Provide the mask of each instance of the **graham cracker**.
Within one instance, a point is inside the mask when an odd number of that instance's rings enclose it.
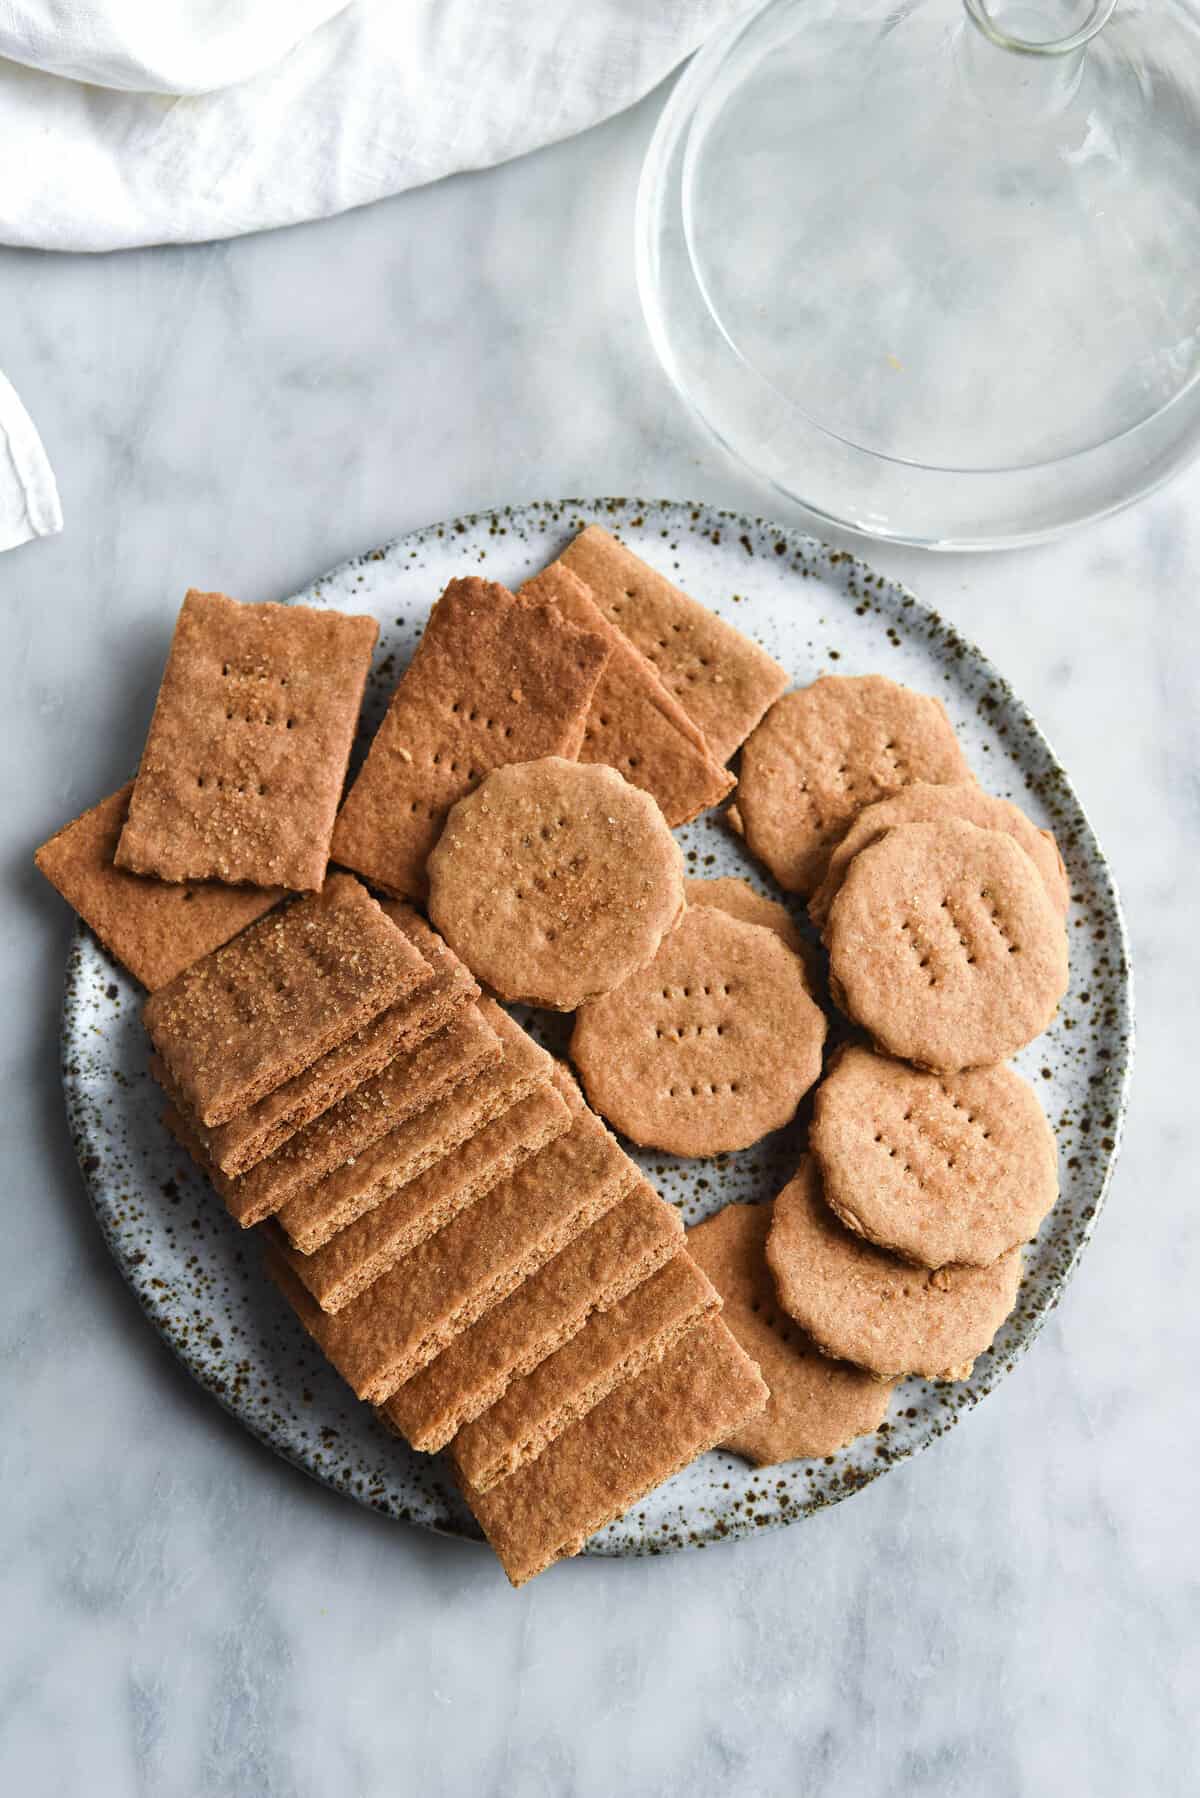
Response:
[[[580,1100],[565,1092],[574,1114],[573,1127],[443,1228],[418,1246],[333,1317],[322,1311],[282,1256],[268,1244],[268,1266],[311,1335],[358,1396],[378,1405],[458,1336],[625,1195],[637,1170]]]
[[[294,1247],[309,1255],[416,1177],[548,1079],[554,1062],[493,1000],[481,1000],[477,1014],[500,1040],[501,1056],[456,1085],[450,1094],[430,1103],[315,1182],[292,1194],[278,1210],[279,1222]]]
[[[554,1085],[548,1081],[495,1118],[480,1131],[330,1239],[324,1246],[307,1256],[291,1248],[280,1231],[279,1249],[324,1311],[334,1315],[403,1256],[469,1206],[570,1127],[571,1113]]]
[[[756,1367],[717,1316],[702,1319],[662,1360],[619,1387],[569,1427],[544,1453],[485,1494],[464,1485],[464,1494],[513,1585],[520,1586],[560,1558],[577,1553],[589,1536],[626,1512],[645,1495],[756,1415],[767,1403],[768,1391]]]
[[[648,658],[663,683],[703,734],[714,761],[725,764],[789,683],[789,674],[752,640],[684,593],[597,525],[591,525],[576,537],[558,560],[586,584],[602,613]]]
[[[330,878],[322,892],[269,914],[150,996],[142,1010],[146,1029],[190,1113],[206,1128],[228,1122],[323,1055],[343,1044],[374,1017],[427,979],[427,962],[354,878],[340,875]]]
[[[593,693],[578,759],[586,763],[604,763],[617,768],[628,781],[653,795],[670,827],[683,824],[722,800],[735,784],[732,776],[711,754],[704,736],[660,679],[653,665],[601,612],[584,582],[563,564],[556,562],[519,588],[520,599],[553,604],[568,621],[609,641],[611,654]]]
[[[681,1250],[650,1278],[606,1310],[596,1313],[575,1336],[526,1376],[512,1381],[499,1402],[458,1433],[450,1451],[462,1479],[479,1493],[489,1490],[545,1451],[549,1444],[617,1387],[663,1357],[703,1315],[719,1310],[722,1300],[690,1255]]]
[[[441,833],[449,808],[497,766],[555,755],[575,759],[592,693],[610,651],[606,639],[574,629],[552,607],[524,605],[502,586],[472,577],[451,582],[433,609],[421,641],[337,820],[331,852],[335,860],[366,875],[375,884],[399,896],[424,897],[426,857]]]
[[[320,889],[378,627],[373,619],[298,606],[241,604],[223,594],[189,591],[180,612],[115,861],[122,868],[176,882],[207,878],[308,891]]]
[[[35,865],[87,924],[107,950],[150,990],[160,987],[268,911],[284,897],[283,889],[234,888],[213,882],[165,883],[116,868],[113,858],[127,815],[132,781],[62,828],[35,852]]]
[[[425,1042],[446,1028],[480,992],[477,984],[447,948],[441,945],[454,968],[427,963],[427,979],[393,1006],[378,1015],[338,1049],[334,1049],[225,1124],[207,1130],[191,1117],[188,1121],[212,1165],[230,1179],[245,1173],[273,1154],[301,1130],[359,1088],[365,1096],[378,1089],[367,1085],[399,1058],[409,1057]],[[394,1070],[407,1103],[392,1122],[425,1104],[420,1083],[422,1064],[413,1063],[406,1083],[401,1069]],[[154,1057],[151,1068],[178,1112],[186,1113],[186,1105],[166,1070]],[[405,930],[415,947],[422,947],[418,934]],[[462,1078],[472,1070],[469,1063],[463,1066]],[[431,1091],[447,1090],[436,1082]]]
[[[444,1447],[456,1433],[498,1401],[512,1380],[529,1373],[584,1326],[589,1316],[624,1297],[679,1250],[684,1235],[680,1217],[645,1180],[589,1227],[392,1395],[384,1408],[386,1420],[417,1449],[432,1453]]]

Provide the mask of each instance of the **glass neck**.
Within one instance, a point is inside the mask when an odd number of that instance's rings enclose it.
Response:
[[[1053,58],[1068,57],[1078,52],[1106,25],[1116,8],[1117,0],[963,0],[971,21],[993,46],[1024,56]]]

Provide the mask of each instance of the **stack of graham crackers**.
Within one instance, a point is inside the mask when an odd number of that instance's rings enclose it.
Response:
[[[719,1317],[721,1298],[686,1250],[680,1225],[560,1067],[489,997],[410,903],[425,897],[424,863],[452,805],[496,766],[554,756],[612,763],[655,797],[670,823],[681,822],[729,792],[725,762],[786,678],[767,656],[599,532],[585,532],[565,558],[518,596],[475,578],[453,582],[438,604],[351,793],[338,808],[375,633],[373,621],[189,593],[180,618],[137,780],[61,832],[38,853],[39,866],[151,992],[144,1013],[169,1128],[202,1167],[238,1224],[259,1229],[270,1274],[350,1387],[420,1451],[449,1449],[466,1496],[514,1584],[532,1577],[763,1409],[767,1387]]]

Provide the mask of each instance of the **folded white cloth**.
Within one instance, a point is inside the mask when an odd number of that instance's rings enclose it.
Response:
[[[53,534],[62,528],[62,514],[55,479],[38,434],[10,382],[0,373],[0,552],[39,536]]]
[[[207,240],[332,214],[459,170],[483,167],[575,133],[632,103],[659,81],[722,21],[745,9],[747,0],[586,0],[353,0],[288,0],[57,0],[0,0],[0,96],[0,242],[53,249],[102,251],[151,243]]]

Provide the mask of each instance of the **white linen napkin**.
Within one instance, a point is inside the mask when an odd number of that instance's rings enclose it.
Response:
[[[52,534],[62,529],[63,518],[55,479],[38,434],[13,387],[0,372],[0,552],[37,537]]]
[[[444,0],[288,0],[0,0],[0,88],[0,242],[48,249],[103,251],[152,243],[208,240],[325,216],[460,170],[484,167],[582,130],[639,99],[746,0]]]

